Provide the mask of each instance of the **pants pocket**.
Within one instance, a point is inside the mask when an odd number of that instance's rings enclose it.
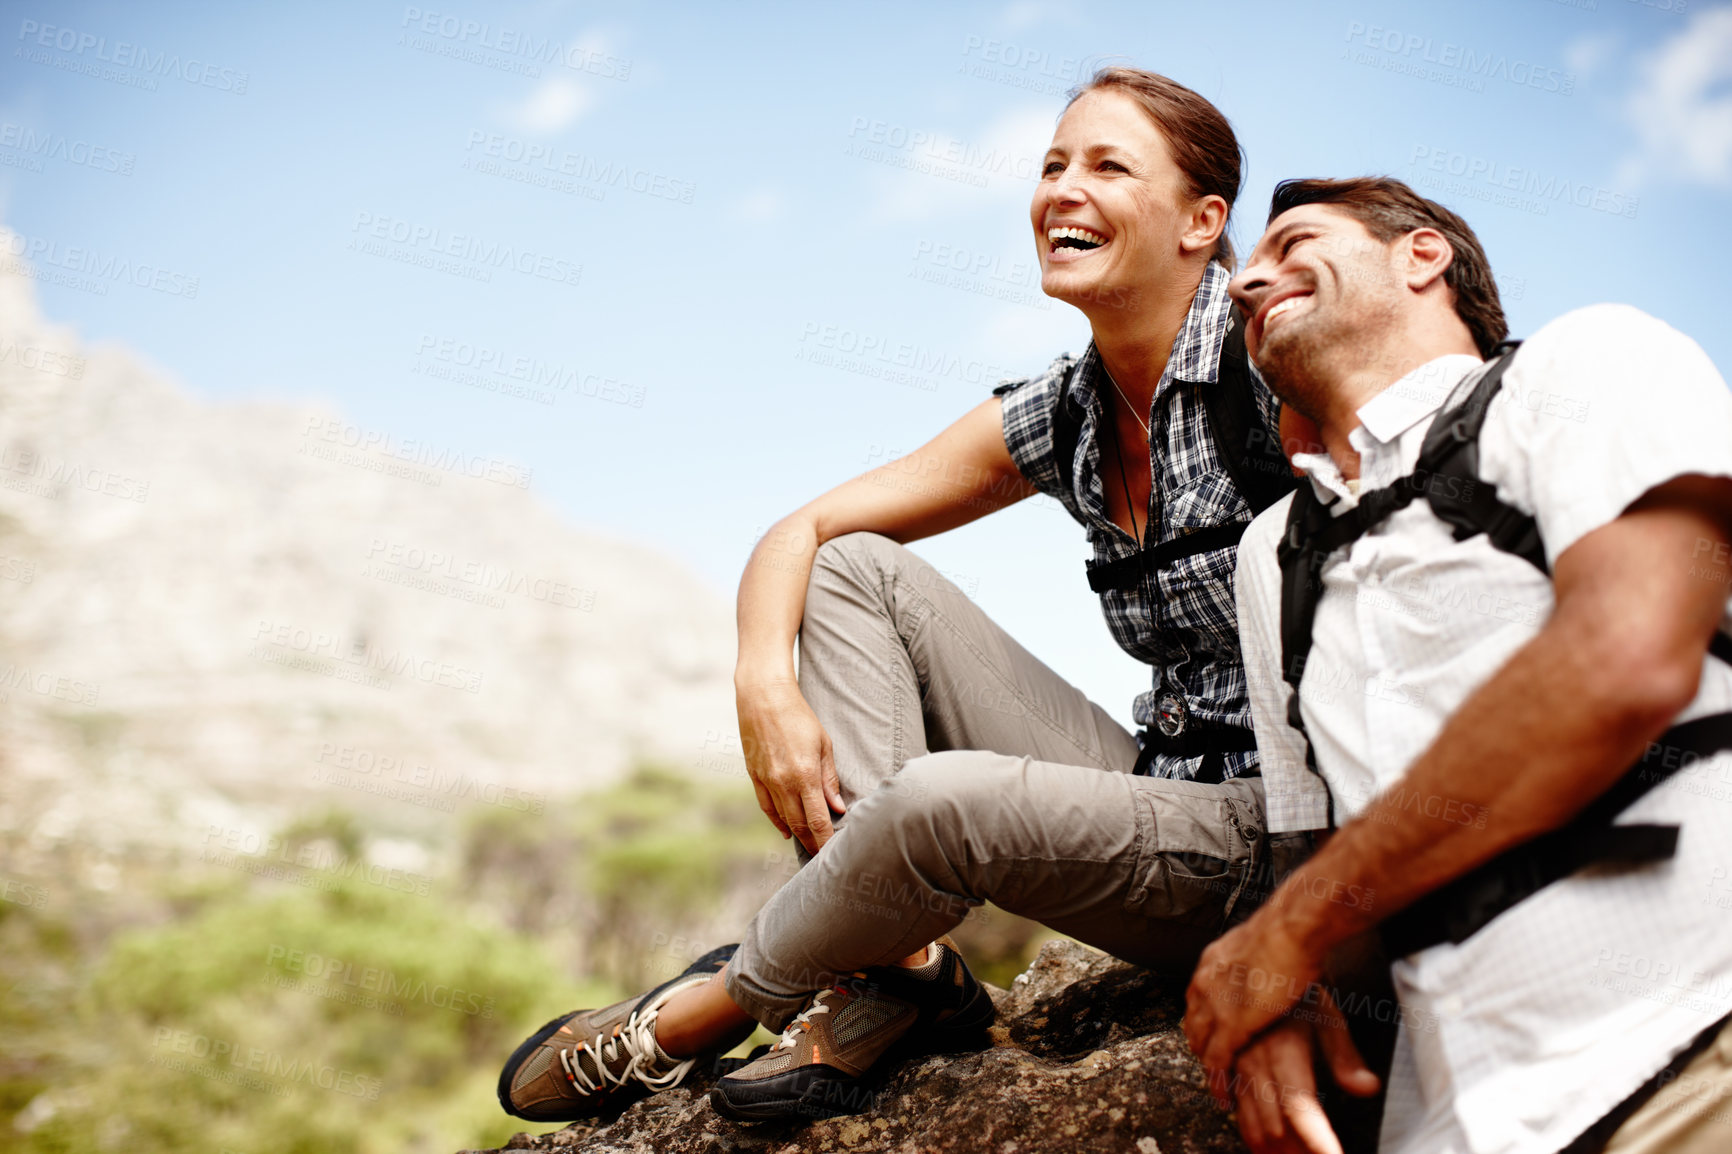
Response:
[[[1210,796],[1206,793],[1153,788],[1137,790],[1138,851],[1125,904],[1127,910],[1140,916],[1173,920],[1188,924],[1220,927],[1245,886],[1253,867],[1255,830],[1245,826],[1251,815],[1243,814],[1237,800],[1226,795]]]

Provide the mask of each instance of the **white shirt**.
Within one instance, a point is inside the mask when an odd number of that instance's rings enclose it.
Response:
[[[1387,1151],[1555,1152],[1633,1092],[1705,1028],[1732,1011],[1732,919],[1717,910],[1732,909],[1732,755],[1685,768],[1634,805],[1622,820],[1681,824],[1677,857],[1659,866],[1567,878],[1532,896],[1460,945],[1440,944],[1396,963],[1392,972],[1404,1009],[1380,1148]],[[1237,579],[1238,617],[1272,833],[1324,827],[1332,794],[1337,822],[1345,822],[1383,791],[1435,815],[1454,804],[1466,824],[1477,818],[1446,799],[1401,796],[1401,779],[1459,705],[1542,628],[1553,607],[1552,583],[1527,562],[1493,547],[1483,535],[1460,543],[1420,498],[1329,560],[1299,700],[1324,782],[1306,770],[1303,740],[1285,723],[1289,688],[1281,678],[1280,575],[1275,553],[1291,499],[1259,515],[1242,540]],[[1480,436],[1481,473],[1505,501],[1535,517],[1550,562],[1585,534],[1610,522],[1643,493],[1680,474],[1732,475],[1732,394],[1699,345],[1662,323],[1628,306],[1601,305],[1571,313],[1537,331],[1509,366]],[[1451,355],[1425,364],[1362,406],[1350,442],[1361,455],[1361,485],[1368,491],[1411,473],[1430,422],[1478,359]],[[1732,670],[1709,658],[1698,696],[1678,720],[1732,709]],[[1358,500],[1327,454],[1296,456],[1320,498],[1350,509]],[[1702,556],[1680,560],[1721,581],[1729,560],[1706,546]]]

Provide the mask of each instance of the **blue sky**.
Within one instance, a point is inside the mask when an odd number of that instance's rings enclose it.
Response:
[[[1517,335],[1572,307],[1610,299],[1644,307],[1699,339],[1724,372],[1732,365],[1726,291],[1732,199],[1732,5],[1693,0],[1544,0],[961,4],[351,3],[189,5],[7,1],[0,4],[0,220],[50,266],[126,261],[147,283],[42,283],[45,312],[90,339],[121,342],[207,399],[323,397],[358,427],[531,467],[534,489],[578,526],[650,543],[676,556],[729,598],[753,539],[772,521],[828,486],[917,445],[979,400],[1001,376],[1029,374],[1088,339],[1080,315],[1039,295],[1025,207],[1066,88],[1102,59],[1164,71],[1216,101],[1234,122],[1250,158],[1235,236],[1247,250],[1279,178],[1389,172],[1463,212],[1485,240]],[[1110,642],[1082,578],[1082,533],[1051,506],[1028,505],[932,541],[922,549],[1033,649],[1122,718],[1144,677]]]

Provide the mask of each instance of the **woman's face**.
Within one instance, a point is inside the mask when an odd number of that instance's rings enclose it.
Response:
[[[1106,88],[1081,95],[1067,110],[1058,124],[1030,207],[1042,275],[1043,292],[1092,314],[1099,309],[1138,307],[1180,253],[1180,239],[1189,225],[1187,180],[1173,162],[1164,135],[1132,98]]]

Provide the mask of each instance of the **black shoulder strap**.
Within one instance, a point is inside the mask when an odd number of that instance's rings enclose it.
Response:
[[[1081,415],[1073,405],[1070,398],[1071,374],[1076,373],[1086,357],[1075,362],[1059,383],[1051,425],[1051,432],[1056,465],[1061,483],[1068,487],[1074,485],[1074,461],[1081,433]]]
[[[1297,486],[1277,555],[1282,575],[1281,608],[1282,678],[1291,686],[1286,721],[1305,741],[1308,768],[1316,774],[1315,752],[1303,723],[1299,687],[1312,648],[1316,614],[1322,595],[1321,573],[1329,557],[1423,495],[1437,508],[1437,494],[1455,495],[1451,513],[1437,513],[1456,527],[1457,540],[1473,534],[1461,531],[1468,518],[1485,512],[1487,496],[1497,510],[1510,510],[1472,470],[1464,475],[1457,470],[1477,468],[1477,437],[1491,398],[1514,351],[1514,343],[1483,374],[1464,404],[1440,417],[1427,437],[1413,473],[1388,486],[1363,494],[1355,508],[1337,516],[1318,499],[1310,483]],[[1493,541],[1523,540],[1519,525],[1511,523]],[[1438,426],[1446,426],[1447,436],[1439,437]],[[1334,826],[1332,795],[1329,825]],[[1545,570],[1542,550],[1539,565]]]
[[[1484,533],[1498,549],[1524,558],[1549,577],[1549,567],[1534,518],[1505,503],[1479,475],[1478,440],[1490,405],[1519,342],[1507,342],[1461,404],[1438,418],[1429,430],[1412,474],[1387,487],[1365,494],[1355,508],[1335,518],[1307,484],[1298,488],[1277,553],[1282,575],[1281,631],[1284,679],[1289,683],[1288,724],[1305,739],[1308,769],[1317,773],[1314,749],[1305,730],[1298,689],[1312,645],[1316,613],[1322,594],[1320,575],[1327,558],[1423,494],[1435,514],[1451,526],[1458,542]],[[1647,824],[1614,824],[1614,819],[1684,762],[1679,752],[1705,757],[1732,747],[1732,713],[1722,713],[1673,727],[1649,748],[1649,754],[1567,824],[1508,850],[1424,897],[1386,921],[1381,930],[1386,951],[1393,959],[1445,941],[1463,942],[1489,921],[1550,884],[1589,864],[1651,864],[1674,856],[1679,827]],[[1732,664],[1732,638],[1718,631],[1709,647],[1715,656]],[[1333,798],[1330,794],[1330,826],[1334,825]],[[1647,763],[1661,753],[1659,765]]]
[[[1493,544],[1524,557],[1548,573],[1534,520],[1498,499],[1494,487],[1479,480],[1477,442],[1487,409],[1519,342],[1507,342],[1498,357],[1483,373],[1464,402],[1436,419],[1423,445],[1414,472],[1384,488],[1364,493],[1355,509],[1334,517],[1308,484],[1297,489],[1277,555],[1282,569],[1281,629],[1284,677],[1296,692],[1312,645],[1315,617],[1322,592],[1320,574],[1329,556],[1354,541],[1420,496],[1425,496],[1438,516],[1453,526],[1457,541],[1491,530]]]
[[[1278,432],[1267,427],[1256,399],[1257,384],[1251,372],[1240,319],[1236,312],[1230,314],[1220,354],[1216,384],[1201,390],[1207,424],[1223,468],[1254,514],[1261,512],[1295,488],[1295,479],[1281,448]],[[1086,565],[1091,589],[1097,593],[1136,587],[1145,572],[1153,572],[1188,557],[1237,545],[1249,522],[1237,521],[1207,527],[1168,541],[1147,543],[1140,552],[1113,562]],[[1055,454],[1065,477],[1069,478],[1081,422],[1062,397],[1053,422]]]
[[[1418,472],[1387,487],[1364,493],[1355,508],[1337,516],[1318,500],[1310,484],[1298,486],[1277,553],[1282,573],[1281,628],[1284,678],[1296,689],[1311,647],[1315,617],[1322,593],[1320,574],[1330,555],[1354,541],[1426,492],[1428,487]]]
[[[1281,605],[1282,677],[1295,691],[1289,708],[1290,720],[1297,716],[1297,691],[1312,644],[1315,618],[1322,594],[1320,571],[1333,549],[1322,539],[1333,521],[1327,507],[1320,502],[1310,484],[1297,488],[1276,554],[1281,572]]]
[[[1523,558],[1549,577],[1550,569],[1535,518],[1502,501],[1494,487],[1480,479],[1478,441],[1491,403],[1520,342],[1510,341],[1498,346],[1501,352],[1461,405],[1440,417],[1429,430],[1417,461],[1414,479],[1425,479],[1427,500],[1438,517],[1452,526],[1454,538],[1461,542],[1484,532],[1496,548]]]
[[[1283,677],[1293,689],[1288,706],[1288,724],[1305,737],[1297,691],[1312,647],[1316,613],[1322,594],[1320,575],[1329,555],[1346,546],[1422,495],[1439,518],[1451,525],[1456,540],[1466,540],[1483,532],[1498,549],[1526,559],[1548,577],[1550,572],[1535,518],[1506,503],[1479,475],[1478,440],[1491,402],[1520,343],[1512,340],[1499,346],[1498,353],[1461,404],[1440,416],[1428,432],[1413,473],[1384,488],[1365,493],[1355,509],[1336,517],[1319,501],[1311,484],[1298,486],[1277,553],[1282,575],[1281,622]],[[1732,636],[1717,631],[1708,651],[1732,665]]]
[[[1236,309],[1230,312],[1227,330],[1221,348],[1216,386],[1202,390],[1207,419],[1222,465],[1255,514],[1260,513],[1295,488],[1295,479],[1282,450],[1277,430],[1267,428],[1256,400],[1257,384],[1253,377],[1244,340],[1243,324]]]
[[[1236,546],[1249,526],[1249,521],[1235,521],[1209,526],[1167,541],[1145,545],[1141,550],[1111,562],[1087,562],[1086,569],[1091,590],[1098,594],[1117,589],[1132,589],[1138,587],[1145,571],[1152,573],[1183,559],[1197,554]]]

